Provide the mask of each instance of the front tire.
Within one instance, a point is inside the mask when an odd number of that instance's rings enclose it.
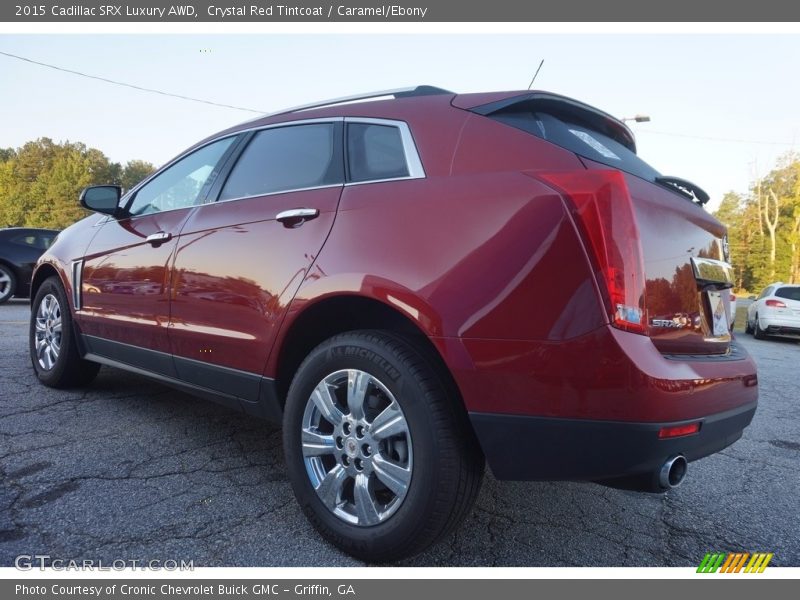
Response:
[[[58,277],[53,276],[44,281],[36,293],[32,307],[29,331],[29,346],[32,363],[38,379],[46,386],[60,389],[86,385],[94,379],[100,368],[99,364],[82,359],[78,350],[71,312],[65,292]]]
[[[333,337],[314,349],[299,368],[289,390],[283,424],[285,454],[293,490],[306,516],[324,537],[345,552],[368,562],[382,562],[411,556],[427,548],[458,525],[472,507],[482,480],[484,461],[464,411],[440,375],[409,341],[383,331],[356,331]]]
[[[0,305],[5,303],[16,293],[17,281],[14,272],[8,267],[6,265],[0,264]]]

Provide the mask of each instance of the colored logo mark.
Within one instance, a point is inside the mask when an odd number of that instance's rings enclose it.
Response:
[[[706,553],[703,559],[697,569],[697,573],[737,573],[741,572],[748,573],[763,573],[767,567],[773,556],[773,553]]]

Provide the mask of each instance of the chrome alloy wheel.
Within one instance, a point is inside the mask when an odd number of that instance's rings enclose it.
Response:
[[[413,458],[411,437],[406,419],[400,406],[388,388],[375,377],[363,371],[349,369],[334,372],[327,376],[316,386],[307,402],[302,421],[302,451],[307,474],[317,494],[327,508],[341,520],[359,526],[372,526],[383,522],[396,512],[406,496],[412,476]]]
[[[57,360],[61,349],[62,337],[62,325],[61,308],[57,298],[52,294],[46,294],[40,303],[37,309],[35,323],[35,352],[38,363],[44,370],[51,371]]]

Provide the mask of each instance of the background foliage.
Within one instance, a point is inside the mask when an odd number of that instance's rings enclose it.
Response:
[[[55,143],[50,138],[41,138],[17,148],[0,148],[0,226],[28,226],[61,229],[87,215],[77,202],[80,191],[89,184],[114,183],[129,189],[154,170],[152,163],[134,159],[124,165],[112,162],[99,150],[78,142]],[[735,270],[737,291],[757,292],[773,281],[800,283],[800,155],[790,153],[781,158],[775,168],[765,176],[755,178],[746,194],[727,192],[714,215],[728,226],[731,260]]]
[[[747,194],[727,193],[714,215],[728,226],[731,261],[735,269],[736,289],[756,293],[770,283],[781,281],[785,283],[800,283],[800,155],[790,153],[781,158],[775,168],[763,177],[755,177]]]
[[[78,205],[78,196],[84,187],[94,184],[119,184],[128,190],[154,170],[154,166],[147,161],[131,160],[124,165],[112,162],[99,150],[78,142],[55,143],[50,138],[41,138],[27,143],[19,148],[0,148],[0,227],[11,226],[24,226],[62,229],[88,214]]]

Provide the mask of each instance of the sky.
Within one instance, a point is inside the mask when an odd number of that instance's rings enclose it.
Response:
[[[541,59],[545,61],[533,87],[573,97],[619,117],[647,114],[652,122],[630,124],[637,137],[639,155],[664,174],[682,177],[702,186],[711,196],[712,211],[727,191],[745,193],[755,176],[767,174],[780,156],[800,145],[800,76],[800,35],[794,34],[468,34],[269,34],[250,35],[135,34],[125,35],[0,34],[0,50],[72,70],[162,91],[268,112],[291,106],[364,92],[424,84],[434,85],[458,92],[471,92],[526,89]],[[105,152],[115,162],[142,159],[160,165],[206,136],[257,114],[147,93],[42,67],[0,55],[0,147],[16,147],[39,137],[82,142]]]

